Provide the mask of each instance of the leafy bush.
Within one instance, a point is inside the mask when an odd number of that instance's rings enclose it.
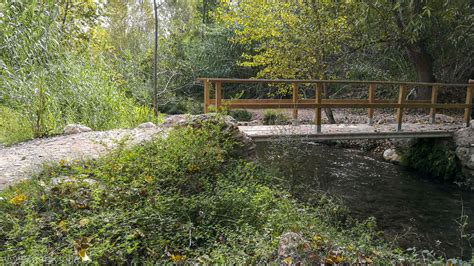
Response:
[[[180,102],[176,102],[172,101],[174,102],[169,102],[163,105],[159,106],[159,111],[166,114],[172,115],[181,114],[185,114],[187,111],[186,106],[184,103]]]
[[[336,207],[324,199],[319,206],[309,207],[296,202],[289,194],[272,183],[275,179],[257,165],[238,158],[232,150],[239,146],[224,133],[220,124],[211,121],[204,122],[200,128],[185,127],[171,131],[166,139],[158,138],[146,144],[129,149],[121,148],[113,153],[96,161],[88,161],[69,165],[61,162],[56,166],[48,167],[36,177],[0,192],[0,211],[4,217],[0,221],[0,259],[23,259],[24,263],[39,260],[43,263],[75,262],[89,259],[99,264],[112,263],[151,262],[166,263],[170,262],[252,264],[278,261],[275,252],[279,237],[282,233],[291,231],[300,233],[306,240],[303,248],[309,262],[355,262],[361,258],[381,263],[389,261],[395,254],[375,237],[374,224],[371,220],[364,223],[356,223],[352,229],[330,225],[324,220]],[[334,255],[334,246],[339,251]]]
[[[282,113],[277,112],[273,110],[268,110],[264,112],[263,117],[263,124],[266,125],[278,125],[287,124],[288,122],[288,118]]]
[[[203,108],[202,104],[197,102],[190,99],[176,99],[175,101],[171,101],[159,106],[159,111],[163,113],[171,115],[180,114],[199,114],[203,112]]]
[[[236,120],[241,121],[250,121],[252,118],[252,113],[244,109],[237,109],[233,110],[230,110],[229,115],[236,119]]]
[[[455,180],[461,176],[459,171],[460,167],[458,159],[456,157],[454,149],[443,140],[429,139],[418,139],[413,145],[402,151],[401,158],[404,165],[412,167],[427,174],[447,180]]]

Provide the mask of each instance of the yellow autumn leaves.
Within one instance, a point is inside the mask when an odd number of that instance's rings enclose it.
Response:
[[[88,237],[84,237],[74,242],[74,247],[76,254],[80,257],[83,262],[90,261],[91,261],[90,257],[87,254],[87,248],[91,247],[90,246],[90,243],[92,239],[93,238]]]
[[[17,192],[15,196],[9,200],[9,204],[10,202],[11,204],[19,206],[20,205],[27,200],[27,196],[25,194],[21,193],[19,193]]]
[[[177,262],[181,262],[181,261],[185,260],[186,257],[182,255],[178,254],[171,254],[170,256],[170,260],[175,263]]]

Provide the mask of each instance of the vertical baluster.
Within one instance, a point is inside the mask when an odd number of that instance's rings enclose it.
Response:
[[[204,83],[204,113],[208,113],[209,99],[209,80],[205,80]]]
[[[431,104],[435,104],[437,103],[437,99],[439,87],[437,86],[432,86],[432,93],[431,100]],[[430,108],[430,121],[433,125],[435,122],[436,108],[432,107],[433,108]]]
[[[396,116],[397,125],[396,129],[397,131],[401,131],[402,129],[402,123],[403,109],[403,105],[405,101],[407,88],[406,85],[401,85],[399,89],[399,95],[398,104],[400,104],[400,106],[401,107],[397,108],[397,118]]]
[[[298,111],[297,107],[298,99],[298,84],[296,83],[292,83],[292,99],[293,105],[292,116],[295,121],[298,119]]]
[[[375,90],[376,86],[375,84],[371,84],[369,85],[369,89],[368,96],[369,104],[371,104],[375,102]],[[373,108],[369,108],[368,111],[368,124],[371,125],[373,124],[373,120],[374,110]]]
[[[466,104],[470,105],[468,106],[470,107],[465,108],[464,117],[464,121],[467,128],[470,125],[471,115],[470,116],[472,105],[472,100],[474,85],[474,80],[469,80],[469,84],[467,85],[466,100]]]
[[[315,122],[317,134],[321,132],[322,117],[321,116],[322,107],[321,109],[320,105],[322,101],[321,99],[322,94],[323,84],[319,83],[316,84],[315,101],[316,105],[315,112],[315,118],[314,122]]]
[[[221,81],[216,81],[215,84],[215,90],[216,112],[220,112],[221,110],[221,96],[222,98],[221,89]]]

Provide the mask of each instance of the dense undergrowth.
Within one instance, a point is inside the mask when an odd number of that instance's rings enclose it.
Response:
[[[375,222],[371,219],[361,223],[352,221],[338,212],[338,205],[322,195],[317,205],[309,206],[298,202],[291,197],[278,180],[256,164],[239,157],[239,144],[230,139],[221,129],[222,125],[214,122],[203,122],[199,128],[185,127],[171,131],[166,139],[158,138],[146,144],[128,149],[123,147],[111,154],[95,161],[77,162],[70,165],[61,162],[55,166],[46,167],[39,175],[0,192],[0,247],[0,256],[4,261],[56,263],[89,260],[99,263],[115,262],[120,263],[135,261],[206,263],[245,263],[278,262],[280,258],[287,264],[296,261],[336,263],[347,262],[387,263],[391,261],[406,261],[411,259],[399,250],[394,250],[376,236]],[[300,257],[278,258],[277,249],[279,238],[284,232],[297,232],[306,239],[299,246]]]
[[[453,181],[461,183],[467,181],[461,172],[461,166],[459,161],[456,156],[454,147],[451,146],[448,141],[444,140],[428,139],[419,139],[414,143],[401,151],[402,164],[413,168],[428,175],[447,181]],[[465,185],[469,185],[467,182]]]

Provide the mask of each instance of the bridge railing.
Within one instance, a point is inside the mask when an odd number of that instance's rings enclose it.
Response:
[[[228,109],[244,108],[242,109],[275,109],[279,108],[292,109],[293,120],[298,118],[298,109],[311,108],[315,109],[315,117],[314,122],[316,126],[317,132],[321,132],[322,116],[321,117],[322,108],[368,108],[368,123],[372,125],[374,113],[374,109],[392,108],[396,108],[396,131],[402,130],[402,123],[403,109],[408,108],[426,108],[430,109],[430,119],[431,123],[435,123],[435,115],[437,109],[464,109],[464,123],[469,126],[472,103],[472,99],[474,91],[474,80],[471,80],[466,84],[427,83],[417,82],[379,81],[328,80],[320,80],[256,79],[206,78],[198,78],[204,85],[204,113],[208,112],[210,106],[215,106],[216,110],[220,111],[224,105]],[[259,84],[287,84],[291,85],[292,91],[292,99],[222,99],[222,83],[244,84],[248,83]],[[367,99],[322,99],[323,85],[337,84],[362,85],[367,86],[368,91],[368,95]],[[464,103],[438,103],[438,92],[441,87],[457,87],[466,88],[466,95]],[[431,100],[406,100],[408,86],[422,86],[431,88]],[[384,100],[376,99],[375,94],[377,85],[394,85],[398,86],[398,100]],[[315,97],[312,99],[300,99],[298,91],[301,85],[311,85],[315,87]],[[210,90],[212,85],[214,88],[215,96],[212,100],[210,97]]]

